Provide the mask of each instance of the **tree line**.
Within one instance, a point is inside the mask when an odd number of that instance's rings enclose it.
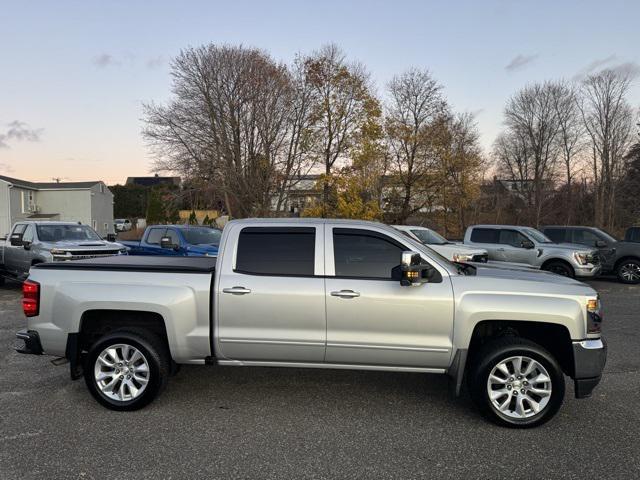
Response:
[[[482,150],[474,114],[453,111],[442,86],[427,69],[411,68],[393,77],[378,93],[365,66],[349,59],[337,45],[328,44],[313,52],[297,55],[290,65],[277,61],[265,50],[240,46],[210,44],[183,50],[172,62],[172,96],[166,104],[145,104],[143,135],[154,155],[154,170],[175,172],[183,178],[186,194],[204,206],[216,208],[233,217],[289,215],[294,195],[308,174],[317,174],[315,193],[301,207],[301,215],[374,219],[392,223],[418,222],[435,226],[456,237],[470,223],[493,220],[538,225],[542,222],[586,222],[609,227],[620,221],[617,206],[629,187],[622,184],[632,163],[633,111],[626,99],[631,77],[623,72],[609,70],[587,77],[580,85],[559,81],[528,85],[510,98],[505,108],[504,130],[487,156]],[[509,181],[507,189],[492,176]],[[556,212],[559,198],[564,208]]]

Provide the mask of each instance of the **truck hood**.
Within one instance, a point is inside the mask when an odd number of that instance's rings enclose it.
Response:
[[[61,249],[73,251],[74,250],[117,250],[124,249],[123,245],[117,242],[95,241],[61,241],[57,242],[40,242],[41,247],[47,250],[54,249]]]
[[[576,280],[549,272],[515,267],[491,266],[487,266],[479,264],[473,264],[476,268],[476,276],[487,278],[523,281],[557,285],[564,285],[583,286],[587,287],[587,285]]]
[[[217,255],[219,250],[218,245],[191,245],[186,249],[190,255]]]
[[[558,244],[550,243],[548,244],[539,244],[538,247],[542,249],[558,249],[570,251],[592,252],[597,251],[597,249],[585,245],[568,243],[560,243]]]

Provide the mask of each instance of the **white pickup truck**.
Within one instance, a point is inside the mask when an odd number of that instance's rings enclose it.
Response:
[[[233,220],[224,229],[218,258],[117,257],[36,265],[24,285],[23,309],[28,318],[27,328],[16,335],[23,343],[18,352],[62,356],[69,360],[72,379],[84,377],[89,390],[100,403],[114,410],[137,410],[152,401],[162,390],[178,364],[210,364],[220,366],[265,366],[378,370],[449,374],[456,395],[466,379],[472,397],[486,417],[499,424],[514,427],[531,427],[549,420],[562,406],[566,375],[574,379],[577,398],[588,397],[599,382],[606,357],[606,347],[601,336],[602,311],[596,291],[581,282],[545,272],[519,272],[452,263],[392,227],[370,222],[308,219]]]

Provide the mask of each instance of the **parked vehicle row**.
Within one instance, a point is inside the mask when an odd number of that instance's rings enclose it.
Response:
[[[23,280],[27,277],[32,266],[42,263],[92,258],[106,256],[126,254],[126,248],[122,244],[103,240],[90,226],[69,222],[47,221],[21,221],[14,225],[7,240],[0,241],[0,284],[7,278],[18,280]]]
[[[435,251],[449,260],[456,262],[473,262],[486,263],[488,260],[488,254],[487,250],[454,243],[449,241],[435,231],[426,227],[416,226],[393,225],[394,228],[401,231],[418,242],[428,246]]]
[[[74,380],[83,376],[90,392],[102,405],[115,410],[137,410],[152,401],[164,388],[176,364],[212,364],[222,366],[264,366],[355,369],[449,374],[456,394],[465,380],[480,411],[495,423],[513,427],[531,427],[548,421],[560,409],[565,392],[565,374],[574,379],[576,398],[588,397],[600,380],[607,350],[601,335],[602,309],[596,292],[585,283],[544,272],[489,268],[481,264],[453,263],[396,229],[371,222],[309,219],[255,219],[230,222],[223,231],[217,258],[121,256],[34,265],[23,289],[27,328],[16,335],[24,342],[19,352],[67,357]]]
[[[548,226],[541,228],[543,232],[556,243],[571,242],[597,248],[602,264],[602,273],[609,274],[615,274],[620,282],[631,284],[640,283],[640,243],[631,240],[635,234],[635,230],[631,229],[623,241],[618,241],[615,237],[600,229],[592,227],[574,226]]]

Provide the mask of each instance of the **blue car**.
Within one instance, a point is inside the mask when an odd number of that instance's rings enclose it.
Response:
[[[147,227],[142,238],[139,242],[133,241],[121,241],[120,243],[127,247],[129,255],[181,256],[217,256],[222,231],[213,227],[185,225],[153,225]]]

